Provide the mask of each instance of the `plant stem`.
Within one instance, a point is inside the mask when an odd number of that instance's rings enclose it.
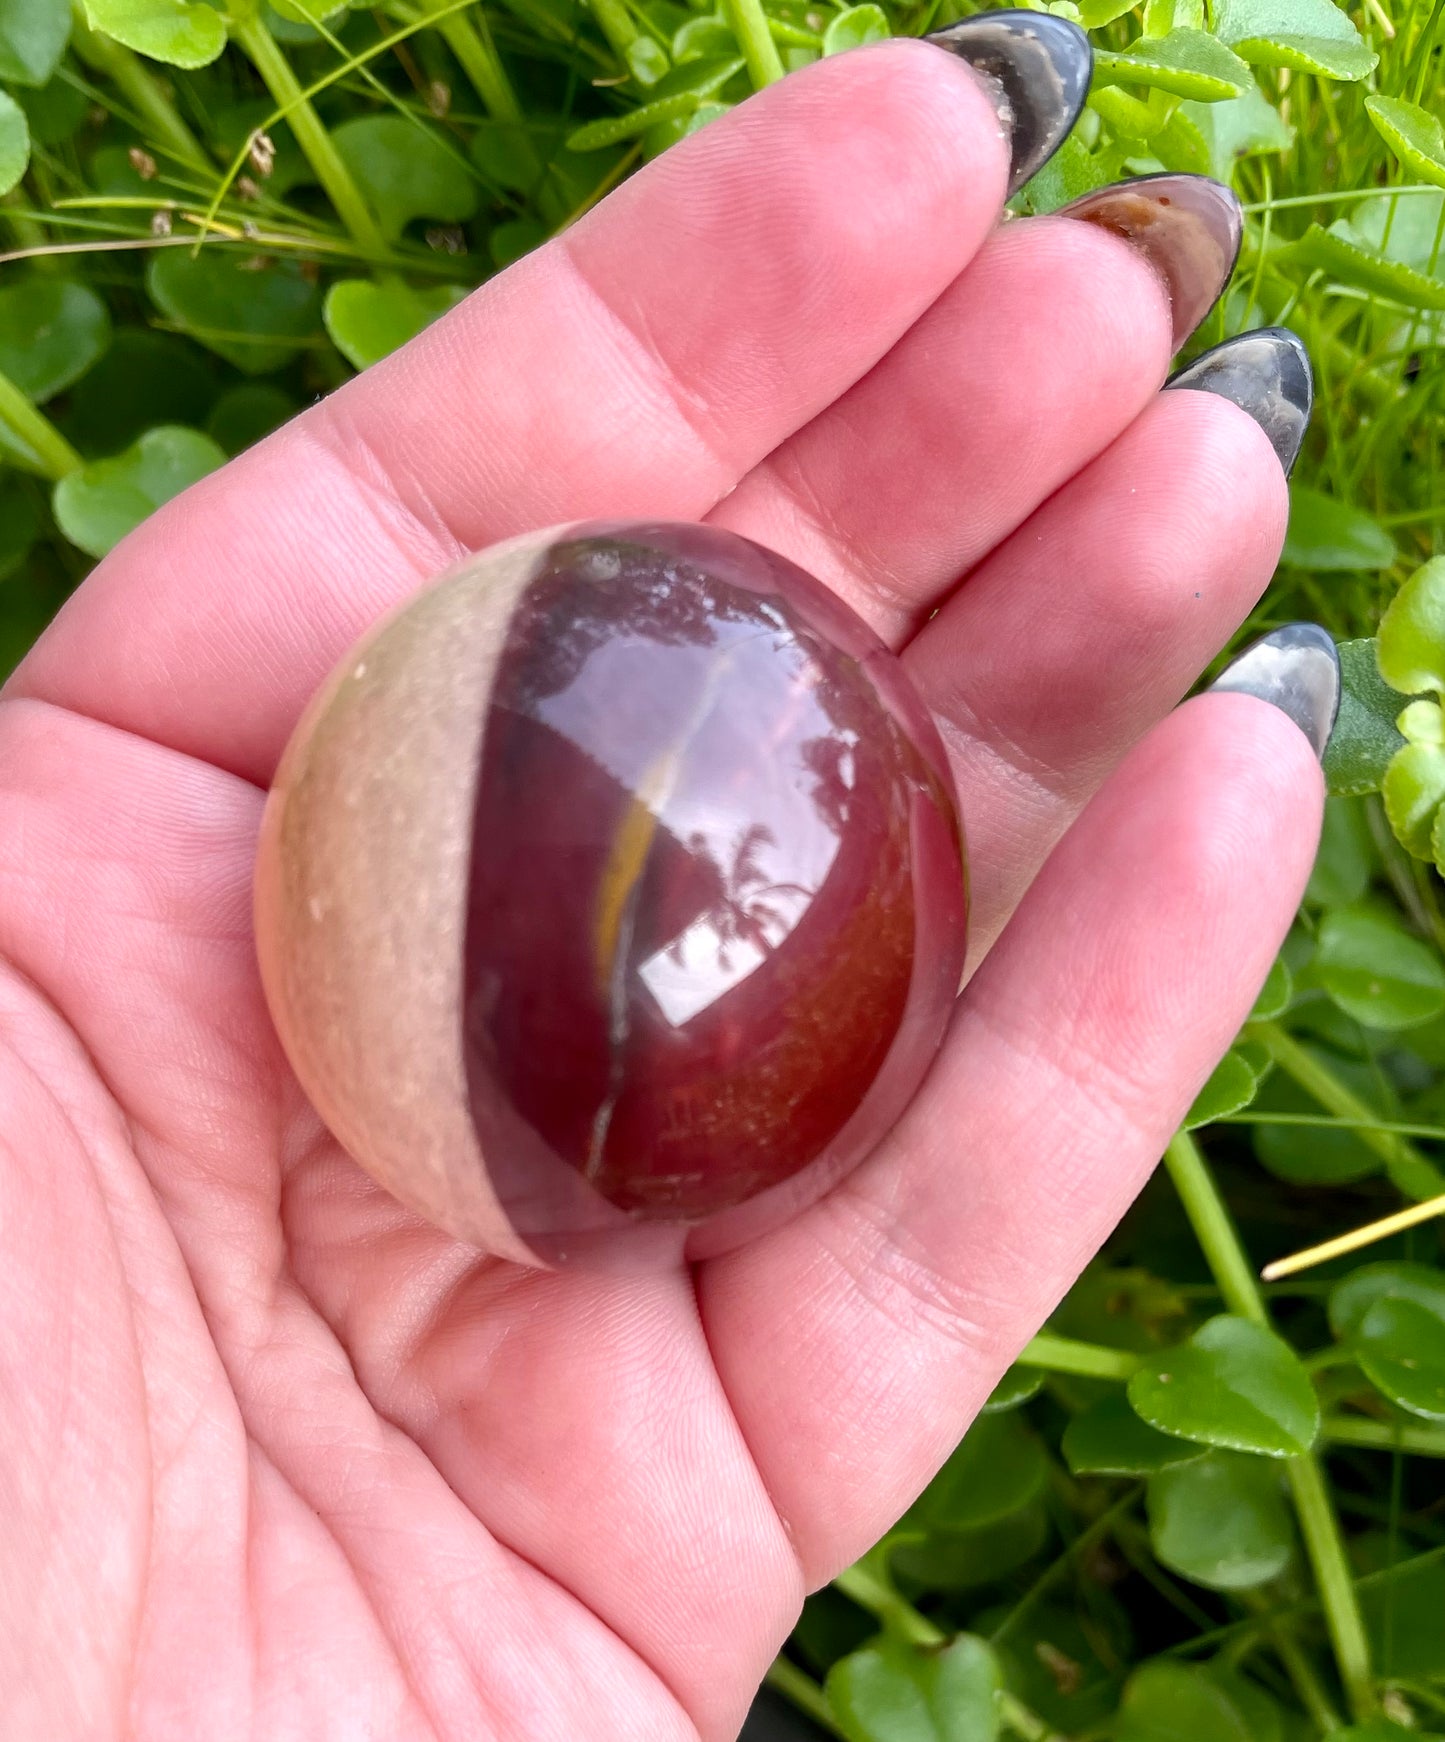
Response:
[[[490,116],[506,122],[520,124],[524,118],[522,108],[495,47],[483,12],[478,7],[475,21],[463,14],[454,12],[446,13],[436,21],[435,27],[451,49]],[[420,7],[389,6],[388,12],[400,19],[426,18],[445,7],[446,0],[422,0]]]
[[[636,25],[621,0],[590,0],[591,8],[604,37],[624,67],[628,66],[627,49],[640,33]]]
[[[81,456],[47,417],[35,407],[21,389],[4,374],[0,372],[0,421],[35,458],[36,468],[47,478],[56,481],[83,465]]]
[[[1432,1427],[1416,1424],[1382,1422],[1363,1417],[1338,1414],[1324,1417],[1321,1434],[1330,1443],[1445,1458],[1445,1427]]]
[[[765,13],[760,0],[723,0],[727,21],[737,40],[755,90],[759,89],[784,77],[784,68]]]
[[[1291,1628],[1273,1614],[1269,1600],[1258,1593],[1246,1597],[1248,1606],[1260,1619],[1264,1633],[1284,1667],[1301,1701],[1319,1731],[1327,1736],[1342,1729],[1342,1722],[1321,1682],[1313,1662],[1300,1645]]]
[[[215,172],[202,146],[144,63],[130,50],[91,28],[79,3],[74,7],[71,43],[82,61],[112,81],[148,130],[147,140],[180,162],[209,176]]]
[[[1307,1548],[1340,1675],[1352,1714],[1363,1724],[1376,1713],[1368,1640],[1339,1525],[1332,1507],[1318,1458],[1312,1453],[1287,1460],[1286,1469],[1301,1530]],[[1269,1317],[1261,1290],[1206,1161],[1193,1137],[1181,1130],[1166,1150],[1165,1164],[1228,1308],[1255,1323],[1269,1329]]]
[[[765,1683],[781,1694],[819,1726],[835,1736],[843,1737],[823,1688],[790,1660],[780,1655],[774,1660],[765,1677]]]
[[[1375,1128],[1379,1116],[1322,1062],[1275,1021],[1249,1023],[1245,1034],[1265,1047],[1274,1063],[1326,1109],[1356,1126],[1360,1142],[1385,1160],[1393,1183],[1406,1195],[1417,1200],[1428,1199],[1445,1188],[1445,1177],[1408,1139]]]
[[[346,229],[365,252],[381,257],[389,253],[387,242],[360,190],[275,39],[258,16],[233,23],[233,37],[253,63],[276,104],[290,124],[299,145]]]
[[[1054,1372],[1101,1379],[1128,1380],[1139,1366],[1142,1358],[1132,1352],[1065,1338],[1044,1332],[1033,1338],[1017,1357],[1017,1364]]]

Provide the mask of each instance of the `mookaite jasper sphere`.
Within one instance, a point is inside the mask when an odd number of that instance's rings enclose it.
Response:
[[[256,916],[264,982],[278,1028],[303,1085],[343,1145],[400,1198],[457,1235],[502,1255],[542,1264],[625,1253],[651,1263],[718,1250],[771,1224],[820,1192],[886,1134],[915,1090],[937,1046],[961,976],[966,902],[961,840],[941,744],[899,664],[853,613],[797,566],[733,534],[694,525],[590,523],[518,539],[482,553],[411,601],[348,656],[297,728],[268,803],[258,868]]]

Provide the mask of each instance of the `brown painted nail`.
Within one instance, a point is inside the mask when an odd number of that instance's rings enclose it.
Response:
[[[1173,346],[1176,351],[1200,323],[1226,286],[1238,255],[1242,233],[1242,211],[1234,194],[1225,186],[1207,177],[1185,174],[1157,174],[1099,189],[1062,208],[1060,214],[1092,223],[1115,234],[1139,251],[1164,281],[1173,310]]]

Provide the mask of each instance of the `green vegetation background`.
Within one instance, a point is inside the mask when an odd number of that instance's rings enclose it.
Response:
[[[1428,701],[1393,726],[1407,693],[1445,690],[1445,570],[1427,564],[1442,529],[1440,348],[1445,339],[1444,0],[1087,0],[1059,2],[1094,35],[1099,77],[1076,136],[1016,203],[1037,212],[1122,175],[1169,167],[1229,179],[1246,205],[1247,236],[1232,288],[1195,343],[1278,320],[1300,331],[1316,364],[1318,413],[1295,482],[1290,538],[1278,576],[1245,632],[1309,615],[1349,642],[1351,694],[1321,858],[1293,933],[1257,1009],[1144,1198],[924,1497],[886,1542],[813,1600],[771,1680],[825,1729],[856,1742],[989,1742],[994,1736],[1201,1742],[1445,1734],[1445,1284],[1439,1220],[1261,1290],[1260,1262],[1445,1192],[1445,917],[1435,859],[1445,854],[1445,731]],[[0,670],[12,665],[85,570],[154,506],[419,330],[472,286],[571,220],[632,169],[787,70],[889,33],[918,34],[970,9],[950,0],[842,7],[829,0],[386,0],[314,17],[305,1],[0,0]],[[1381,611],[1420,564],[1376,649]]]

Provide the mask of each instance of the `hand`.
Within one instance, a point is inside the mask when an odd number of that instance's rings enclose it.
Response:
[[[0,1206],[0,1439],[10,1574],[0,1588],[7,1735],[18,1739],[451,1738],[587,1742],[729,1736],[808,1590],[855,1557],[903,1510],[1135,1193],[1262,981],[1307,876],[1322,789],[1311,744],[1283,712],[1245,694],[1211,694],[1171,711],[1267,583],[1286,521],[1282,469],[1260,424],[1217,392],[1158,392],[1174,345],[1169,298],[1144,249],[1069,216],[998,224],[1010,166],[987,88],[958,57],[896,42],[824,62],[783,82],[650,165],[573,230],[491,282],[437,327],[154,516],[81,588],[0,703],[0,1102],[6,1111]],[[340,652],[386,608],[468,550],[520,530],[587,516],[712,519],[778,548],[833,584],[903,655],[945,732],[971,840],[977,968],[926,1087],[892,1138],[844,1186],[777,1234],[690,1273],[618,1278],[527,1271],[479,1257],[403,1212],[329,1140],[284,1065],[259,992],[250,929],[250,873],[264,790],[299,710]]]

